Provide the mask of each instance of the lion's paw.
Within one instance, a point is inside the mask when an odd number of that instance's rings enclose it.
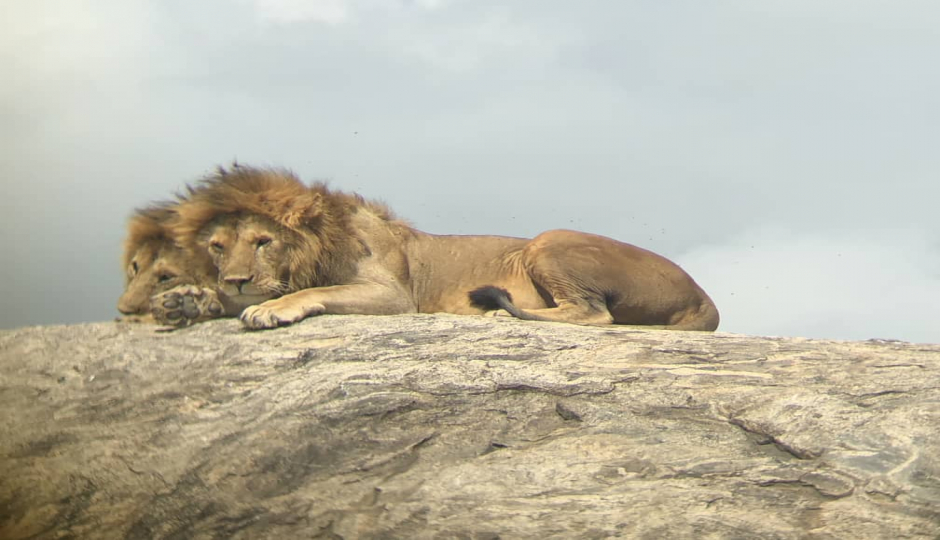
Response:
[[[255,306],[250,306],[244,309],[240,316],[241,321],[245,327],[252,330],[274,328],[291,324],[299,321],[310,315],[322,313],[323,307],[318,305],[312,308],[301,305],[295,302],[288,302],[283,299],[274,299]]]
[[[151,312],[155,320],[162,324],[180,327],[220,317],[224,315],[223,305],[214,290],[188,285],[183,285],[151,297]]]

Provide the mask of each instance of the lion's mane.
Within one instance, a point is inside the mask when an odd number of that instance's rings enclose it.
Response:
[[[203,231],[216,219],[226,215],[257,215],[270,220],[286,233],[281,240],[289,245],[289,291],[295,291],[307,288],[345,283],[356,272],[356,263],[368,250],[359,240],[350,224],[350,216],[362,206],[367,206],[383,219],[392,220],[392,215],[384,205],[366,201],[358,196],[330,190],[324,183],[305,184],[290,170],[259,168],[235,164],[228,168],[219,167],[215,173],[188,187],[187,200],[178,206],[179,219],[172,224],[173,235],[183,247],[193,253],[204,253],[205,246],[200,242]]]
[[[162,201],[147,207],[136,209],[128,221],[127,232],[124,243],[122,260],[123,268],[128,268],[134,256],[140,248],[146,245],[151,245],[154,249],[167,245],[172,245],[174,241],[170,227],[171,223],[177,217],[175,209],[177,204],[175,201]]]

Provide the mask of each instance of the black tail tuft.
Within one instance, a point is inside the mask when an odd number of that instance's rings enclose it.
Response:
[[[537,321],[544,321],[549,320],[537,315],[530,313],[518,308],[513,302],[511,294],[506,290],[502,288],[494,286],[483,286],[468,293],[471,304],[485,310],[495,310],[500,309],[504,310],[514,317],[522,320]]]
[[[482,309],[489,310],[506,309],[507,305],[512,306],[512,298],[510,293],[506,290],[502,288],[494,286],[483,286],[468,293],[471,304]]]

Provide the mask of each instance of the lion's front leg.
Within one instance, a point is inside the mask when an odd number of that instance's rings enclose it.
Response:
[[[151,297],[151,312],[155,320],[161,324],[180,327],[224,316],[225,310],[219,297],[215,290],[191,285],[183,285]]]
[[[269,300],[261,304],[245,308],[239,318],[248,329],[265,329],[288,325],[299,321],[307,317],[324,313],[326,309],[324,305],[316,302],[304,302],[302,298],[291,295],[285,297]]]
[[[368,282],[306,289],[247,308],[241,313],[240,320],[248,329],[258,329],[273,328],[297,322],[309,316],[324,314],[350,314],[383,315],[416,312],[414,303],[407,291],[391,280],[384,280],[380,282]]]

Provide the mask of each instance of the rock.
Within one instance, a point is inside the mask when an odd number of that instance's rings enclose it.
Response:
[[[881,341],[844,342],[639,330],[440,315],[322,316],[279,330],[247,332],[234,320],[217,321],[163,334],[148,326],[110,323],[28,328],[0,333],[0,538],[106,537],[251,538],[603,538],[607,537],[836,538],[937,538],[940,520],[940,346]]]

